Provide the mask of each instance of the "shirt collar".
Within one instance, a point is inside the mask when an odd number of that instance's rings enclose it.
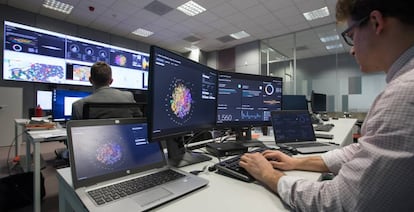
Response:
[[[110,88],[109,86],[102,86],[98,88],[95,88],[94,92],[98,92],[97,91]]]
[[[389,83],[396,75],[397,77],[397,73],[399,73],[405,64],[413,58],[414,58],[414,46],[412,46],[407,50],[393,63],[388,72],[386,78],[386,82]]]

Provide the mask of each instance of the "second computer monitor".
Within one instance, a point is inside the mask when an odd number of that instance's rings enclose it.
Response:
[[[229,72],[220,72],[218,79],[218,91],[217,124],[221,126],[237,127],[238,126],[262,126],[271,125],[270,116],[272,110],[281,110],[282,102],[282,87],[283,85],[282,78],[276,77]]]
[[[67,121],[71,119],[72,113],[72,104],[76,101],[85,97],[91,94],[93,92],[82,91],[70,90],[56,89],[53,91],[52,108],[52,112],[53,120],[56,121]]]

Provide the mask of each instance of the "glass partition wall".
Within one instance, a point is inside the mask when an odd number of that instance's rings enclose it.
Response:
[[[385,76],[384,72],[380,72],[373,74],[366,74],[361,72],[358,65],[352,55],[349,54],[350,48],[343,40],[340,34],[346,26],[340,26],[333,23],[311,29],[298,32],[291,34],[266,39],[261,41],[261,74],[282,77],[284,80],[284,94],[297,95],[306,95],[309,101],[312,92],[327,94],[327,112],[367,112],[374,99],[385,86]]]

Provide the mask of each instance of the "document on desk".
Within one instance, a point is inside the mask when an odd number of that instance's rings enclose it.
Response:
[[[35,139],[37,138],[38,139],[42,138],[46,139],[53,138],[62,137],[66,137],[67,135],[66,129],[64,128],[60,128],[62,129],[43,130],[35,131],[31,131],[29,132],[31,136]]]

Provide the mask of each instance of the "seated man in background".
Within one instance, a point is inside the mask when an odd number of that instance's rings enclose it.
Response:
[[[413,11],[414,1],[398,0],[337,0],[336,15],[338,21],[347,21],[348,27],[342,34],[347,44],[352,46],[351,53],[356,59],[363,72],[370,73],[381,70],[385,72],[387,85],[384,91],[380,93],[373,103],[362,126],[361,136],[356,143],[316,156],[292,158],[278,151],[266,151],[262,153],[246,154],[241,158],[240,165],[255,177],[279,195],[281,199],[295,211],[414,211],[413,195],[414,191],[414,94],[414,15]],[[333,172],[336,176],[331,180],[317,182],[303,179],[299,177],[287,176],[279,170],[305,170],[321,172]]]
[[[91,67],[91,71],[89,80],[93,86],[94,90],[94,93],[84,98],[73,103],[72,108],[72,120],[82,119],[83,115],[83,107],[84,103],[88,102],[92,102],[94,103],[99,102],[106,103],[110,102],[117,103],[135,103],[135,101],[132,93],[127,91],[123,91],[109,87],[113,81],[112,76],[112,72],[111,68],[107,63],[103,62],[97,62]],[[122,108],[123,109],[118,109],[114,108],[110,113],[98,118],[109,118],[128,117],[128,115],[125,115],[126,110]],[[138,110],[139,116],[142,116],[142,112]]]

